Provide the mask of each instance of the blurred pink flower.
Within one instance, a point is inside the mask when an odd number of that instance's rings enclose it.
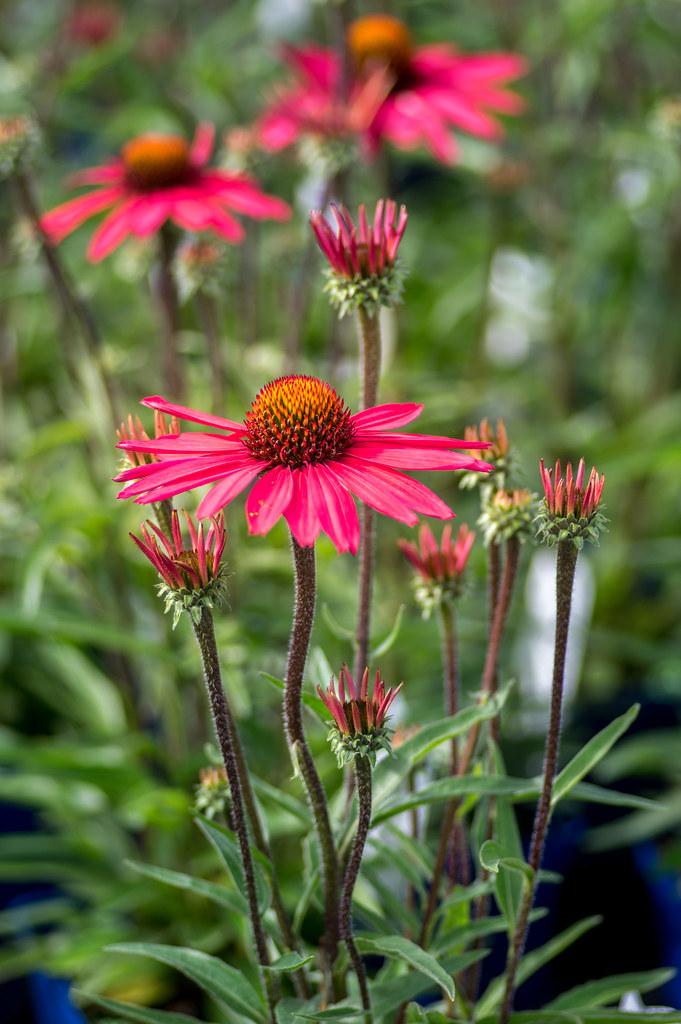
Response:
[[[393,16],[377,14],[356,19],[348,29],[348,45],[352,69],[343,104],[341,66],[335,51],[314,47],[297,48],[289,46],[282,53],[297,81],[280,92],[258,122],[261,144],[267,149],[277,151],[310,134],[335,135],[360,134],[367,153],[374,154],[385,140],[405,150],[424,144],[437,159],[450,164],[457,159],[457,146],[450,127],[487,140],[500,138],[503,129],[493,114],[519,114],[525,105],[521,97],[505,88],[507,83],[527,73],[527,61],[515,53],[460,54],[450,43],[416,47],[406,25]],[[345,110],[344,120],[336,127],[328,116],[330,110]],[[370,91],[372,102],[367,102],[366,90]],[[326,124],[320,114],[326,112]]]
[[[369,669],[365,668],[359,688],[355,683],[348,668],[344,666],[340,671],[337,688],[333,676],[326,691],[318,687],[318,694],[332,715],[339,730],[344,736],[366,735],[381,729],[385,722],[389,709],[402,687],[402,682],[397,687],[386,689],[378,670],[375,675],[372,693],[369,697]]]
[[[443,583],[460,579],[465,569],[476,535],[465,523],[461,525],[454,541],[452,541],[452,529],[449,524],[444,527],[439,545],[427,524],[422,524],[419,534],[419,545],[409,541],[399,539],[398,546],[408,560],[424,580]]]
[[[142,400],[149,407],[211,428],[210,432],[190,432],[149,441],[134,439],[117,444],[126,451],[152,452],[160,461],[123,470],[115,479],[126,484],[118,498],[134,498],[139,504],[156,503],[212,482],[214,486],[199,504],[198,518],[212,517],[255,480],[245,505],[249,533],[264,536],[283,515],[297,541],[309,548],[322,531],[330,537],[339,552],[357,552],[360,526],[352,494],[381,514],[413,526],[418,522],[417,513],[443,519],[453,517],[453,511],[428,488],[398,470],[490,470],[489,464],[451,449],[485,449],[487,444],[446,437],[395,433],[391,428],[403,426],[420,416],[423,406],[413,403],[381,405],[353,414],[329,384],[310,376],[285,376],[262,387],[241,423],[173,404],[158,396]]]
[[[211,231],[232,243],[243,241],[244,229],[230,211],[259,219],[287,220],[291,215],[290,208],[283,200],[263,193],[251,177],[207,166],[214,144],[214,127],[206,122],[198,126],[191,146],[182,136],[151,134],[139,136],[124,146],[119,157],[104,165],[83,170],[72,177],[73,185],[98,185],[95,190],[58,206],[43,217],[41,226],[55,245],[86,220],[105,210],[111,211],[91,238],[87,253],[89,260],[96,262],[107,256],[130,235],[142,238],[155,234],[168,219],[190,231]]]

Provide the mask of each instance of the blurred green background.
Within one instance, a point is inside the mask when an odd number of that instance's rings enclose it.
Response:
[[[679,871],[681,847],[674,839],[681,816],[681,628],[681,438],[681,79],[681,3],[667,0],[462,0],[456,3],[404,1],[387,7],[407,19],[418,41],[452,41],[465,50],[511,49],[527,55],[532,71],[519,85],[528,105],[497,147],[462,138],[459,166],[437,167],[427,155],[392,152],[375,166],[353,168],[346,193],[351,207],[389,192],[410,209],[402,255],[409,272],[403,308],[387,319],[383,398],[425,402],[419,430],[459,435],[483,416],[504,416],[528,488],[538,488],[537,458],[585,458],[605,473],[610,533],[585,556],[595,588],[590,631],[577,660],[578,687],[569,708],[566,751],[635,699],[644,702],[640,731],[605,762],[602,779],[633,779],[645,795],[665,794],[665,810],[594,823],[577,845],[604,850],[652,841],[658,873]],[[141,937],[223,951],[240,938],[217,908],[165,890],[124,868],[125,856],[207,875],[216,867],[190,820],[194,784],[206,759],[207,717],[190,630],[184,621],[173,634],[154,594],[154,572],[127,538],[144,511],[115,501],[117,456],[95,372],[81,353],[77,378],[67,370],[59,341],[60,315],[31,235],[19,214],[11,183],[3,183],[0,210],[0,733],[0,796],[8,805],[8,832],[0,852],[0,883],[33,886],[41,899],[32,915],[55,926],[17,932],[14,911],[0,912],[0,980],[41,967],[115,996],[183,1008],[176,977],[153,965],[101,953],[107,941]],[[33,110],[44,137],[34,176],[44,209],[68,197],[64,177],[104,159],[140,130],[190,131],[197,119],[214,120],[220,132],[250,123],[284,73],[275,56],[279,38],[333,40],[334,5],[288,1],[119,4],[111,35],[97,44],[73,36],[70,4],[5,2],[0,27],[0,113]],[[351,403],[357,398],[354,325],[336,324],[321,292],[321,261],[310,257],[306,214],[319,195],[321,180],[289,154],[252,158],[262,185],[294,204],[292,222],[251,227],[246,244],[229,252],[219,299],[221,336],[228,365],[227,416],[240,418],[260,385],[285,369],[295,292],[307,289],[310,299],[296,360],[298,370],[329,377]],[[282,673],[290,618],[290,566],[286,533],[281,523],[267,539],[247,538],[240,500],[228,516],[232,603],[217,621],[224,669],[258,777],[282,783],[291,774],[280,728],[279,696],[260,672]],[[133,242],[96,267],[84,260],[91,224],[72,235],[60,250],[102,327],[105,362],[120,388],[122,412],[136,411],[139,397],[161,391],[158,327],[148,284],[149,251]],[[396,540],[406,532],[386,520],[380,526],[374,637],[384,639],[405,605],[398,640],[380,660],[387,681],[405,681],[400,721],[429,721],[442,712],[437,627],[420,619]],[[522,588],[534,551],[527,545],[503,670],[519,682],[505,738],[514,775],[537,771],[541,740],[541,693],[524,684],[536,624]],[[355,562],[319,544],[320,604],[309,680],[323,682],[352,652],[343,631],[354,624]],[[482,664],[485,630],[484,553],[478,541],[460,623],[465,685],[474,692]],[[191,380],[189,405],[208,409],[212,390],[199,321],[191,301],[182,310],[182,352]],[[286,890],[293,899],[299,885],[296,816],[271,807]],[[464,521],[475,523],[477,497],[444,480],[431,481]],[[340,783],[322,729],[310,733],[329,790]],[[646,959],[631,920],[627,942]]]

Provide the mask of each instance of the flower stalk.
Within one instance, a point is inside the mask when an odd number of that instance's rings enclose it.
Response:
[[[331,971],[337,956],[339,912],[338,902],[339,874],[337,853],[331,827],[326,795],[305,737],[302,716],[302,695],[303,677],[315,612],[316,587],[315,553],[313,547],[303,547],[291,537],[295,576],[295,594],[293,622],[289,646],[284,698],[284,725],[294,766],[301,776],[313,816],[321,854],[325,900],[325,933],[324,938],[325,970],[328,994],[331,990]]]
[[[365,967],[354,942],[352,923],[352,896],[359,872],[363,854],[371,823],[372,805],[372,766],[370,758],[365,755],[359,755],[354,758],[355,781],[358,803],[358,821],[356,834],[345,873],[341,898],[339,930],[341,939],[345,942],[358,982],[364,1015],[365,1024],[371,1024],[372,1019],[371,1004]]]
[[[162,372],[165,390],[176,399],[182,399],[185,389],[185,379],[178,347],[178,338],[180,325],[178,293],[173,268],[175,249],[175,240],[168,225],[164,225],[159,232],[158,241],[158,261],[152,280],[153,288],[158,308],[162,337]]]
[[[565,668],[573,587],[578,551],[578,547],[569,540],[558,541],[556,571],[556,618],[553,671],[549,725],[545,748],[542,787],[535,817],[528,861],[533,873],[533,881],[525,887],[516,925],[509,949],[505,987],[500,1017],[500,1024],[508,1024],[513,1004],[518,969],[526,941],[530,913],[533,904],[551,813],[551,802],[559,752]]]
[[[235,723],[223,688],[212,615],[208,608],[202,607],[199,619],[192,624],[201,655],[206,686],[216,735],[230,786],[231,812],[239,845],[246,887],[246,897],[248,903],[255,948],[269,1004],[270,1020],[275,1024],[276,987],[268,969],[270,960],[257,897],[254,864],[250,847],[242,792],[235,753]]]

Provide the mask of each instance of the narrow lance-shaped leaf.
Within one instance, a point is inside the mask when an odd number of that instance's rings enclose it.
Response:
[[[634,704],[627,712],[613,721],[590,740],[584,746],[557,776],[554,783],[552,799],[552,807],[567,795],[570,791],[604,757],[624,732],[626,732],[637,716],[640,709],[640,704]]]
[[[356,941],[360,952],[375,954],[395,958],[406,963],[411,967],[435,981],[444,991],[450,999],[454,999],[455,992],[453,980],[440,964],[437,959],[410,940],[397,936],[386,935],[375,937],[359,936]]]

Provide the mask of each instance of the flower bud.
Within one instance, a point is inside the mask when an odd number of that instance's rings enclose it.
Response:
[[[571,462],[567,465],[564,477],[561,470],[561,462],[557,461],[553,470],[545,468],[544,460],[540,460],[540,471],[544,492],[544,498],[537,520],[537,538],[550,546],[562,541],[570,541],[580,550],[585,542],[598,543],[599,533],[606,528],[607,519],[601,509],[601,501],[605,480],[605,475],[600,475],[593,466],[587,480],[585,476],[585,461],[581,459],[575,474]]]
[[[501,543],[515,537],[523,542],[530,533],[535,513],[536,496],[526,489],[517,489],[513,491],[499,489],[483,503],[483,507],[478,523],[482,531],[485,544]]]
[[[462,593],[463,576],[476,535],[464,523],[460,526],[456,538],[452,541],[452,528],[449,524],[444,527],[439,546],[428,525],[422,524],[419,534],[419,546],[405,540],[398,541],[398,546],[417,572],[414,578],[415,598],[422,610],[424,618],[428,618],[435,607],[444,602],[452,601]]]
[[[350,762],[357,756],[367,756],[373,764],[379,750],[391,751],[390,738],[393,732],[385,725],[389,709],[403,684],[387,690],[378,670],[375,674],[372,694],[369,696],[369,668],[365,669],[360,685],[357,687],[348,668],[344,666],[340,671],[337,687],[333,676],[326,692],[318,687],[319,696],[333,716],[333,722],[330,727],[328,738],[340,767]]]

